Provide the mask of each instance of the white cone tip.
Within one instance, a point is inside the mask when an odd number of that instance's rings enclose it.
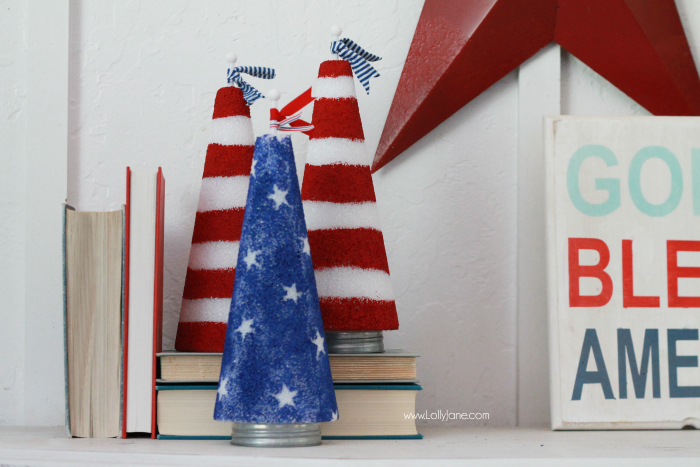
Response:
[[[278,90],[273,88],[272,90],[271,88],[267,94],[267,98],[268,98],[272,101],[278,101],[280,98],[280,94]]]

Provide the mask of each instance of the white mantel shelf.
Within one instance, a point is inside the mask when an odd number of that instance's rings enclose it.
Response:
[[[544,429],[518,428],[470,428],[441,427],[421,429],[424,440],[376,441],[324,441],[322,446],[310,448],[267,449],[234,447],[225,441],[186,441],[135,439],[66,439],[62,428],[0,428],[0,464],[27,466],[123,465],[136,466],[156,465],[183,466],[331,466],[450,466],[454,465],[473,466],[571,466],[608,465],[617,467],[672,466],[699,466],[700,462],[700,431],[640,431],[554,432]]]

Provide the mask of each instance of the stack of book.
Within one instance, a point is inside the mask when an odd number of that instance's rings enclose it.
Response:
[[[378,354],[330,354],[329,359],[336,393],[339,415],[338,420],[321,424],[323,439],[422,439],[417,431],[414,417],[417,392],[422,389],[416,378],[416,359],[418,355],[397,350],[389,350]],[[231,424],[214,420],[213,415],[222,357],[222,353],[195,353],[170,351],[159,353],[159,377],[157,381],[157,426],[159,439],[231,439]]]
[[[165,181],[161,172],[127,169],[126,206],[114,212],[79,212],[66,205],[64,213],[64,314],[66,390],[66,420],[69,434],[76,437],[123,437],[140,433],[163,439],[231,439],[231,424],[214,420],[213,416],[222,357],[220,353],[161,352],[163,288],[164,202]],[[339,413],[338,420],[322,424],[323,439],[419,439],[414,416],[417,391],[421,390],[416,377],[416,355],[396,350],[376,354],[329,354]]]

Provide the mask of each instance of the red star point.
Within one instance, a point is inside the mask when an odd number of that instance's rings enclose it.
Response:
[[[674,1],[666,0],[426,0],[372,166],[373,173],[381,168],[469,102],[552,41],[557,43],[601,75],[653,114],[688,116],[700,115],[700,81]]]

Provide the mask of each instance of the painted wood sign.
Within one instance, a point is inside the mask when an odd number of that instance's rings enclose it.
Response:
[[[548,273],[552,429],[619,429],[700,427],[700,339],[700,117],[636,117],[622,118],[550,117],[546,122]]]

